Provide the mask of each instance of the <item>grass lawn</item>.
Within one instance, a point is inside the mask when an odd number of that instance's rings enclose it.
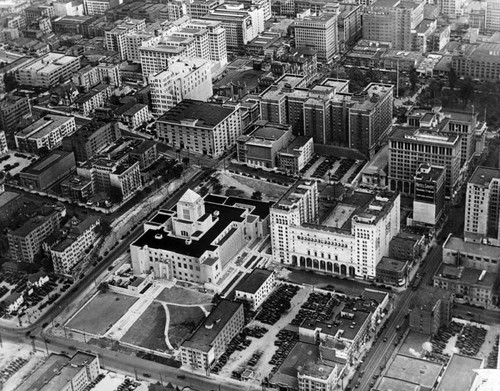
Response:
[[[122,341],[150,349],[163,351],[167,350],[167,346],[165,342],[165,333],[166,313],[161,303],[153,302],[127,332],[121,340]]]
[[[179,287],[174,286],[173,288],[166,288],[158,295],[156,300],[168,303],[179,304],[184,304],[189,305],[196,304],[211,303],[211,296],[206,294],[200,293],[190,289],[186,289]]]
[[[168,304],[168,308],[170,316],[170,320],[168,332],[169,341],[173,347],[178,347],[189,335],[196,327],[199,323],[199,322],[205,318],[203,311],[198,307],[185,307]]]
[[[137,298],[132,297],[111,292],[100,293],[91,300],[67,325],[67,327],[97,335],[103,335],[116,321],[122,317],[137,300]]]

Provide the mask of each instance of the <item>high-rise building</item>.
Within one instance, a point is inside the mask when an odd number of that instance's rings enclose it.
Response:
[[[195,100],[184,100],[161,116],[156,123],[158,138],[165,143],[175,148],[186,149],[212,157],[220,157],[228,149],[235,145],[237,137],[241,134],[241,115],[238,107],[230,108],[226,108],[219,105]]]
[[[437,132],[407,127],[396,127],[389,139],[389,164],[388,177],[390,189],[394,191],[399,191],[406,195],[414,195],[414,179],[415,173],[421,163],[425,163],[446,168],[445,191],[446,197],[453,199],[457,196],[457,192],[460,186],[460,168],[461,148],[460,137],[457,135],[441,135]]]
[[[16,129],[19,122],[22,118],[26,118],[31,116],[31,107],[28,98],[8,94],[0,102],[0,130],[12,132]]]
[[[194,99],[202,101],[206,101],[213,95],[212,88],[212,82],[209,61],[199,58],[189,58],[175,57],[168,61],[168,69],[148,78],[151,91],[151,102],[154,115],[162,115],[172,108],[184,99]]]
[[[313,47],[317,52],[318,59],[328,62],[331,61],[338,52],[338,34],[337,15],[332,13],[325,13],[318,16],[309,16],[296,20],[293,25],[294,30],[295,44],[296,48],[307,47]]]
[[[134,19],[126,18],[125,20],[121,20],[115,23],[116,27],[109,31],[105,31],[105,41],[106,49],[110,51],[118,52],[122,59],[126,59],[124,47],[125,38],[130,32],[143,30],[146,26],[145,19]]]
[[[452,67],[456,72],[460,76],[473,78],[475,80],[494,82],[500,81],[500,56],[497,54],[500,53],[500,43],[487,42],[486,43],[474,44],[466,44],[462,46],[460,51],[455,52],[452,57]]]
[[[410,51],[412,48],[412,33],[423,20],[424,14],[424,2],[417,2],[397,0],[378,0],[366,8],[363,17],[363,38],[368,40],[375,41],[387,42],[391,43],[393,49]]]
[[[453,19],[456,18],[459,13],[461,2],[457,0],[438,0],[439,10],[441,14]]]
[[[123,0],[83,0],[85,15],[104,15],[108,10],[113,8],[117,6],[123,2]]]
[[[500,220],[500,169],[478,166],[467,183],[466,203],[465,208],[464,238],[469,241],[480,242],[484,239],[490,238],[493,243],[500,243],[500,232],[499,228]]]
[[[383,256],[388,256],[390,240],[400,231],[400,196],[392,193],[385,195],[353,193],[352,199],[344,199],[324,221],[318,222],[318,196],[317,183],[313,181],[299,180],[271,209],[271,242],[273,250],[273,258],[277,262],[332,275],[341,275],[353,278],[374,279],[376,275],[376,266]]]
[[[2,130],[0,130],[0,156],[8,151],[8,146],[6,136],[4,131]]]
[[[486,3],[485,25],[485,29],[492,32],[496,32],[500,31],[500,0],[487,0]]]
[[[445,171],[444,167],[433,166],[423,162],[419,167],[414,178],[413,216],[413,223],[434,226],[438,223],[444,213],[445,195]]]

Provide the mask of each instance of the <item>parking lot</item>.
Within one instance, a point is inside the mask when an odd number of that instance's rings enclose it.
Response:
[[[34,155],[26,153],[11,153],[13,152],[7,154],[0,157],[0,171],[4,171],[12,176],[17,174],[36,160],[38,158]]]

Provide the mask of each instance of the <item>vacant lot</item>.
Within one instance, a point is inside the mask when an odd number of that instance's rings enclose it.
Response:
[[[179,287],[174,287],[172,288],[166,288],[157,296],[157,300],[167,303],[178,304],[184,304],[188,305],[210,303],[211,301],[211,296],[206,294],[201,293],[193,290]]]
[[[125,314],[128,310],[137,300],[137,298],[132,297],[111,292],[100,293],[91,300],[67,325],[67,327],[96,335],[104,335],[107,330],[120,318]]]
[[[163,351],[167,350],[167,346],[165,342],[165,329],[166,315],[163,306],[159,303],[153,302],[127,332],[121,341],[150,349]]]
[[[170,342],[173,347],[178,347],[189,335],[204,318],[204,313],[199,306],[187,307],[169,304],[167,307],[169,312],[170,318],[168,333],[168,337]]]

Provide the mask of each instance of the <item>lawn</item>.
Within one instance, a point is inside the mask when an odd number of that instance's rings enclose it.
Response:
[[[191,305],[196,304],[211,303],[211,296],[206,294],[200,293],[196,291],[190,289],[186,289],[174,286],[173,288],[166,288],[157,296],[157,300],[167,303],[178,304],[182,304]]]
[[[100,293],[91,300],[66,326],[70,328],[90,333],[96,335],[104,335],[107,330],[119,319],[120,319],[137,300],[137,298],[110,292],[105,293]]]
[[[162,304],[154,301],[127,332],[121,340],[121,341],[150,349],[163,351],[167,350],[167,346],[165,342],[165,331],[166,315]]]
[[[168,307],[170,318],[168,333],[169,341],[173,347],[178,347],[189,335],[205,317],[203,312],[198,306],[188,307],[178,306],[169,304]]]

